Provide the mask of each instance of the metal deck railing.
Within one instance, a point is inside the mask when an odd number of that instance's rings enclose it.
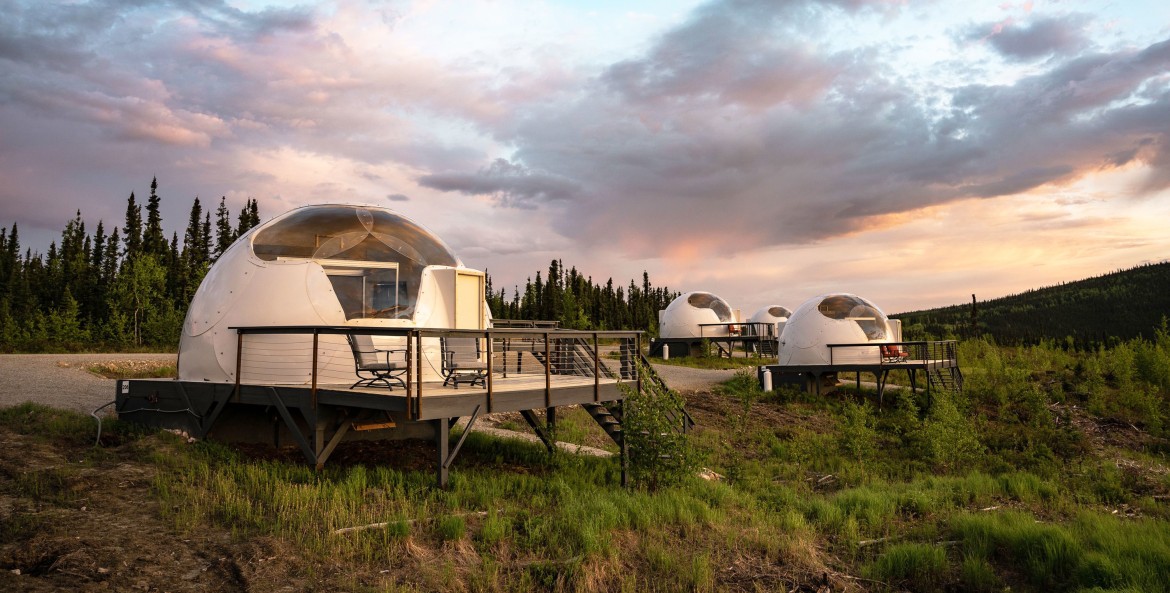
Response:
[[[440,338],[474,338],[480,340],[481,358],[486,364],[485,386],[488,412],[492,412],[492,398],[500,387],[526,379],[528,386],[543,376],[545,407],[551,407],[551,394],[559,377],[573,377],[593,380],[595,401],[600,401],[601,383],[632,381],[641,389],[637,360],[640,351],[641,331],[581,331],[546,328],[494,328],[481,330],[434,328],[383,328],[347,326],[269,326],[265,327],[232,327],[238,333],[234,380],[237,394],[241,384],[287,383],[299,381],[310,386],[314,406],[319,386],[353,382],[353,356],[344,338],[351,333],[377,336],[381,346],[403,351],[406,365],[403,380],[409,418],[417,420],[422,417],[424,394],[440,390],[445,393],[456,393],[450,388],[437,386],[435,380],[441,368]],[[605,360],[601,353],[601,343],[612,347],[617,354],[616,360]],[[288,335],[303,338],[289,340]]]
[[[958,342],[953,340],[946,341],[922,341],[842,344],[828,344],[830,355],[829,364],[861,364],[887,366],[914,364],[923,364],[941,366],[958,366]]]

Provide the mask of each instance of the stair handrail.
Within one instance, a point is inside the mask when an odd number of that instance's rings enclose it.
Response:
[[[675,429],[684,434],[695,425],[695,421],[686,409],[685,404],[679,403],[677,410],[664,409],[663,412],[669,415],[669,419],[681,425]],[[642,379],[647,379],[656,387],[664,391],[673,391],[669,387],[656,372],[653,368],[649,360],[644,353],[638,352],[638,359],[642,368]],[[676,412],[681,412],[681,418],[675,413]]]

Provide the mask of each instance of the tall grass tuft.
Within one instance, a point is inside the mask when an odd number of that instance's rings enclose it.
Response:
[[[947,570],[947,560],[945,551],[941,547],[929,544],[913,543],[904,543],[892,546],[875,561],[869,564],[863,569],[863,573],[869,578],[908,588],[914,590],[926,591],[939,589],[945,578]]]

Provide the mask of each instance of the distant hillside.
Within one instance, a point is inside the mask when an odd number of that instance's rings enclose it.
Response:
[[[1055,286],[1031,290],[1017,295],[977,302],[972,332],[972,307],[970,303],[928,310],[903,313],[890,316],[902,320],[905,340],[931,338],[964,337],[975,335],[992,335],[999,344],[1032,344],[1044,339],[1064,341],[1070,338],[1081,348],[1140,336],[1151,338],[1165,317],[1170,317],[1170,262],[1162,262]]]

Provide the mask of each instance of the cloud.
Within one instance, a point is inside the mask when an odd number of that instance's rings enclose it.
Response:
[[[718,262],[844,243],[912,225],[923,213],[969,201],[968,214],[1003,196],[1058,190],[1101,172],[1133,171],[1099,199],[1110,204],[1170,188],[1170,44],[1094,27],[1095,16],[1016,15],[1021,21],[973,26],[953,5],[891,1],[712,0],[682,15],[659,14],[662,29],[616,46],[574,45],[574,34],[606,23],[565,24],[563,36],[530,40],[542,21],[512,16],[571,8],[484,2],[459,8],[425,2],[391,10],[352,1],[253,11],[222,0],[17,2],[7,5],[0,31],[0,220],[27,220],[59,230],[80,201],[100,194],[115,203],[157,175],[177,209],[167,220],[185,220],[189,195],[257,196],[266,215],[315,199],[408,204],[412,216],[445,224],[470,255],[522,261],[581,251],[640,270],[645,257],[673,266],[678,278],[691,278],[690,262]],[[476,14],[474,30],[448,29],[452,9]],[[122,204],[104,204],[100,215],[117,221]],[[519,227],[536,238],[509,241]],[[731,263],[718,274],[740,274]]]
[[[1142,48],[1083,54],[1053,61],[1032,73],[1007,82],[928,88],[938,100],[924,101],[923,90],[883,68],[881,48],[813,54],[802,43],[753,42],[788,26],[762,5],[742,14],[736,2],[707,4],[689,21],[663,35],[641,55],[612,65],[574,101],[533,107],[516,114],[501,139],[516,147],[513,160],[580,184],[576,197],[563,203],[557,230],[581,242],[614,245],[639,255],[710,250],[726,255],[762,247],[816,242],[899,223],[900,215],[965,198],[1013,195],[1049,185],[1066,184],[1090,172],[1135,163],[1151,168],[1145,190],[1162,188],[1170,178],[1166,147],[1170,136],[1170,98],[1164,73],[1170,69],[1169,40]],[[750,77],[756,54],[763,53],[775,74],[816,83],[780,85],[783,91],[740,94],[735,83]],[[803,78],[784,64],[816,62],[817,77]]]
[[[1085,29],[1092,19],[1086,14],[1070,14],[1056,17],[1034,19],[1024,27],[1009,19],[1003,22],[971,26],[967,33],[967,39],[986,41],[1005,58],[1016,61],[1030,61],[1052,55],[1074,55],[1089,46],[1090,42]]]
[[[570,199],[578,190],[578,185],[569,179],[543,171],[530,169],[519,163],[514,163],[502,158],[494,161],[486,167],[474,173],[461,173],[455,172],[424,175],[418,179],[420,185],[444,191],[455,191],[470,195],[488,196],[502,206],[521,208],[533,208],[544,203]]]

